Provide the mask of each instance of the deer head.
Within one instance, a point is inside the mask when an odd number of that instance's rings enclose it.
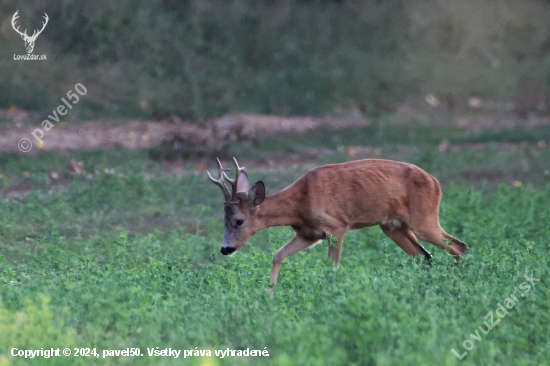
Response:
[[[32,53],[34,48],[35,42],[37,38],[45,28],[47,24],[49,19],[46,12],[44,16],[45,21],[43,23],[41,31],[34,30],[32,36],[28,36],[26,33],[27,29],[23,32],[19,31],[19,26],[16,27],[16,20],[18,17],[18,12],[17,10],[12,19],[11,23],[14,30],[19,34],[20,34],[25,43],[25,47],[28,54]]]
[[[256,225],[254,225],[255,214],[258,206],[262,203],[265,197],[265,187],[263,182],[258,181],[251,187],[244,167],[239,167],[237,160],[233,158],[236,169],[236,174],[234,179],[230,179],[225,173],[231,169],[224,169],[218,158],[219,171],[219,175],[217,180],[212,177],[208,171],[208,175],[211,181],[221,188],[225,198],[224,209],[224,218],[225,232],[221,250],[222,254],[227,255],[231,254],[244,245],[257,231]],[[232,185],[232,192],[230,193],[224,182],[224,178]]]

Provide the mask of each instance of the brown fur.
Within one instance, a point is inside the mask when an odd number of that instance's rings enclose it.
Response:
[[[238,249],[244,245],[253,234],[266,228],[276,226],[291,226],[296,232],[296,236],[278,251],[274,258],[271,279],[272,284],[276,283],[281,262],[287,257],[333,235],[338,238],[337,244],[329,246],[329,256],[338,264],[344,235],[346,231],[377,225],[408,254],[431,256],[418,242],[417,238],[445,249],[457,259],[466,254],[467,245],[446,233],[439,225],[438,212],[441,195],[440,185],[437,179],[418,167],[411,164],[379,159],[367,159],[352,162],[326,165],[311,170],[287,188],[265,198],[261,204],[254,206],[242,200],[232,212],[231,217],[226,217],[226,238],[233,234],[233,240],[223,241]],[[245,218],[246,224],[236,230],[233,223],[239,218]]]

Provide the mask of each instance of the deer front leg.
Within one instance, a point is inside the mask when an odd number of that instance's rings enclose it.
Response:
[[[277,282],[278,275],[280,268],[281,264],[287,257],[307,248],[313,245],[320,240],[308,240],[303,238],[299,236],[295,236],[292,240],[278,250],[273,260],[273,265],[270,282],[270,285],[274,286]]]
[[[328,239],[329,243],[329,246],[328,257],[333,260],[336,264],[338,264],[342,248],[343,241],[346,230],[345,229],[337,232],[336,237],[337,235],[337,245],[333,246],[330,241],[330,235]]]

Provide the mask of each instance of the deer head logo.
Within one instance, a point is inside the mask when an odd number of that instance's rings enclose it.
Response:
[[[11,23],[14,30],[19,34],[20,34],[25,43],[25,47],[28,54],[31,54],[34,48],[36,39],[41,33],[47,25],[49,19],[46,12],[44,16],[45,22],[43,22],[42,28],[40,31],[34,30],[32,36],[28,36],[26,32],[27,30],[23,32],[19,31],[19,26],[16,27],[16,20],[18,17],[18,12],[17,10],[12,19]]]

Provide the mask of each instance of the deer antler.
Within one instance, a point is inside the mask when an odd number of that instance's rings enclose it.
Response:
[[[45,28],[49,20],[49,18],[47,14],[45,12],[45,15],[43,17],[45,18],[45,22],[42,23],[43,25],[41,30],[40,31],[34,30],[33,35],[29,38],[35,39],[40,35]]]
[[[231,196],[229,192],[227,187],[225,185],[223,180],[225,173],[225,171],[231,170],[226,168],[224,169],[219,159],[217,157],[217,161],[219,166],[219,176],[217,180],[212,177],[208,171],[207,172],[210,180],[215,184],[221,188],[225,198],[226,202],[230,202],[231,198]]]
[[[14,30],[18,33],[25,39],[31,40],[35,40],[42,32],[45,28],[49,20],[49,18],[47,14],[46,14],[42,17],[45,18],[45,22],[42,23],[42,28],[40,31],[34,30],[32,36],[28,36],[26,32],[27,30],[26,28],[24,32],[19,31],[19,26],[16,26],[16,21],[18,18],[18,11],[16,11],[16,12],[12,18],[12,22],[11,23]]]
[[[244,172],[245,167],[240,167],[236,159],[237,158],[233,158],[235,164],[236,170],[236,174],[234,179],[230,179],[224,172],[225,177],[232,187],[232,197],[234,201],[237,197],[238,199],[237,194],[240,194],[248,196],[249,188],[250,190],[250,185],[248,177],[245,171]]]
[[[19,34],[24,37],[28,38],[28,36],[26,33],[27,30],[26,29],[24,33],[20,31],[19,30],[19,26],[16,27],[16,20],[19,16],[18,15],[18,11],[15,11],[17,12],[13,15],[11,24],[12,24],[13,29]]]

